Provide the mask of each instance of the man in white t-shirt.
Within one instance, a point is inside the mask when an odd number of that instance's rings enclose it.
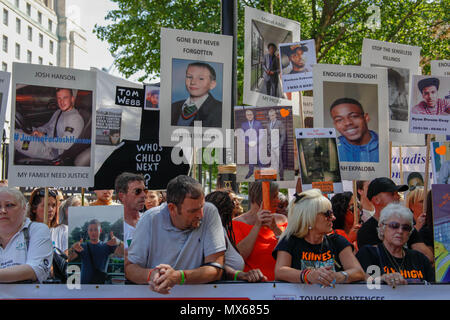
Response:
[[[144,208],[146,191],[144,178],[142,175],[126,172],[124,172],[115,178],[115,190],[121,203],[124,205],[124,238],[125,258],[127,255],[128,248],[132,241],[135,228],[140,217],[140,211]]]

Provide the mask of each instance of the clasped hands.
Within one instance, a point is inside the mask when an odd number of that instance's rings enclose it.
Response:
[[[155,267],[151,273],[149,281],[149,285],[150,289],[156,292],[163,294],[169,294],[171,289],[177,284],[181,282],[181,271],[173,269],[170,265],[165,264],[161,264]]]

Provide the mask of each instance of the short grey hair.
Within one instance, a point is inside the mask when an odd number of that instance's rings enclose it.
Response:
[[[384,223],[394,216],[400,218],[409,222],[412,227],[413,225],[413,214],[410,209],[400,204],[396,203],[391,203],[381,210],[378,226],[378,236],[380,240],[384,240],[384,235],[385,225]]]
[[[0,194],[3,193],[9,194],[9,195],[13,196],[23,210],[24,216],[25,217],[27,210],[28,202],[25,197],[21,191],[15,188],[11,187],[5,187],[7,186],[3,187],[0,187]]]

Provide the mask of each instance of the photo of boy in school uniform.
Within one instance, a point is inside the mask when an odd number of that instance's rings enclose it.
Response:
[[[171,124],[178,126],[193,126],[195,121],[202,121],[202,127],[222,127],[222,102],[214,98],[210,91],[216,87],[216,72],[212,66],[203,62],[194,62],[187,66],[185,78],[185,85],[189,95],[189,98],[172,103],[171,108]]]

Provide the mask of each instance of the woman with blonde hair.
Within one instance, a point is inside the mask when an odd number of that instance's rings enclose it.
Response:
[[[282,234],[278,244],[272,254],[276,258],[275,273],[275,279],[291,282],[314,284],[319,284],[323,286],[332,286],[336,283],[346,283],[364,280],[364,273],[358,261],[353,253],[351,244],[343,237],[337,234],[328,234],[332,231],[334,216],[332,210],[331,202],[317,189],[312,189],[295,195],[289,206],[287,228]]]
[[[423,206],[425,196],[425,192],[423,187],[417,187],[408,193],[406,200],[406,207],[412,211],[416,230],[418,231],[422,228],[425,223],[426,217]]]

